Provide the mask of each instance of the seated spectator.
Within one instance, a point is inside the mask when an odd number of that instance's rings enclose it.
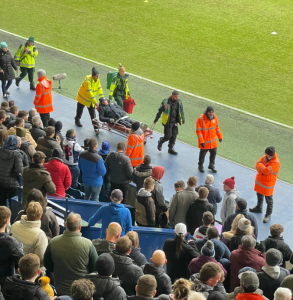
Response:
[[[240,282],[238,276],[239,270],[245,267],[249,267],[254,268],[256,272],[260,272],[263,266],[265,266],[265,261],[262,256],[261,252],[255,249],[256,241],[253,237],[249,235],[245,235],[242,239],[242,245],[237,248],[239,249],[234,250],[231,254],[230,260],[231,264],[231,273],[230,292],[234,291],[235,287],[239,286]]]
[[[45,127],[49,127],[50,126],[55,128],[56,120],[54,118],[50,118],[48,122],[48,125]]]
[[[281,284],[280,287],[282,287],[290,289],[293,294],[293,275],[290,275],[286,277],[285,278]]]
[[[103,179],[103,191],[104,195],[108,196],[110,192],[111,188],[110,177],[110,173],[107,169],[107,172]],[[98,154],[103,158],[104,164],[107,157],[110,152],[110,143],[106,141],[105,140],[102,144],[101,148],[98,153]]]
[[[270,226],[270,230],[271,236],[270,236],[260,243],[261,245],[261,251],[264,252],[272,248],[274,248],[278,250],[282,253],[283,258],[281,266],[285,268],[286,264],[286,261],[289,261],[292,253],[290,246],[286,243],[281,235],[284,231],[284,227],[282,225],[278,224],[274,224]]]
[[[191,276],[190,280],[193,281],[192,290],[203,293],[205,297],[209,297],[209,295],[213,294],[213,292],[217,291],[223,294],[224,295],[226,295],[226,292],[222,282],[221,279],[223,272],[221,267],[217,264],[213,262],[209,262],[205,264],[204,264],[200,271],[200,273],[195,274]]]
[[[29,129],[33,126],[31,124],[28,120],[28,114],[30,113],[26,112],[28,111],[23,110],[19,111],[18,116],[18,117],[23,118],[25,122],[24,127],[24,128]]]
[[[6,112],[4,110],[0,110],[0,129],[7,129],[5,125],[4,125],[6,118]]]
[[[81,228],[81,216],[72,212],[67,217],[65,225],[66,229],[62,235],[57,236],[52,239],[47,248],[44,257],[44,264],[48,273],[54,272],[55,282],[55,287],[58,295],[69,295],[71,285],[73,281],[82,278],[86,275],[94,271],[94,267],[98,256],[94,246],[90,240],[82,237],[80,232]]]
[[[136,296],[128,296],[127,299],[132,300],[130,299],[136,300],[147,299],[151,300],[157,298],[153,298],[156,293],[157,282],[156,281],[155,277],[151,275],[143,275],[138,279],[137,284],[135,288],[136,294]]]
[[[42,151],[46,156],[45,162],[48,162],[52,155],[54,149],[61,149],[60,142],[59,143],[53,138],[55,134],[55,128],[51,126],[49,126],[45,128],[45,133],[47,134],[43,137],[40,137],[37,142],[37,145],[36,150],[38,151]]]
[[[38,115],[38,113],[36,109],[35,108],[31,108],[29,111],[28,121],[32,126],[33,124],[33,117]]]
[[[99,201],[99,196],[103,182],[103,177],[106,173],[106,169],[102,157],[97,153],[96,149],[98,148],[98,141],[94,138],[89,140],[88,144],[90,150],[81,152],[79,157],[78,166],[82,173],[82,179],[84,184],[85,194],[85,200]],[[103,233],[105,231],[105,227],[104,229]]]
[[[10,209],[5,206],[0,206],[0,286],[4,284],[6,277],[14,275],[15,269],[17,271],[20,258],[23,257],[23,248],[21,243],[20,243],[13,237],[6,232],[6,228],[10,223],[11,213]]]
[[[40,137],[44,137],[45,135],[45,131],[42,126],[42,122],[40,117],[41,116],[37,115],[33,117],[32,122],[32,128],[29,130],[34,140],[37,141]]]
[[[291,300],[292,298],[292,291],[290,289],[286,288],[279,287],[274,294],[274,298],[272,299],[277,300]]]
[[[143,268],[143,271],[145,275],[151,275],[155,276],[157,282],[156,297],[161,296],[159,295],[164,294],[168,295],[172,293],[172,285],[170,277],[165,273],[164,266],[167,262],[166,257],[164,251],[160,250],[156,250],[153,254],[150,260],[152,264],[146,263]]]
[[[29,167],[25,168],[23,172],[23,189],[22,193],[23,199],[23,207],[27,206],[27,196],[30,191],[35,188],[41,191],[46,200],[46,194],[52,195],[55,194],[56,190],[55,184],[53,182],[49,172],[45,169],[44,165],[45,159],[45,155],[42,151],[37,151],[34,155],[32,159],[32,163],[30,163]]]
[[[47,292],[43,290],[41,284],[35,280],[41,275],[40,264],[40,260],[38,256],[34,254],[28,254],[20,259],[19,264],[19,274],[7,278],[3,288],[3,294],[6,300],[26,300],[30,299],[39,300],[50,300],[50,298],[47,293]]]
[[[224,224],[228,216],[234,213],[235,213],[236,205],[236,198],[239,197],[239,191],[235,189],[235,177],[231,177],[224,180],[223,184],[223,188],[225,192],[224,199],[222,204],[220,216],[222,220],[222,226],[224,226]]]
[[[122,229],[119,223],[115,222],[111,222],[106,230],[106,238],[104,239],[94,239],[92,242],[95,247],[98,254],[99,256],[103,253],[107,253],[111,252],[115,249],[117,241],[120,237],[121,235]]]
[[[181,192],[176,193],[172,198],[172,201],[170,205],[169,215],[169,219],[171,223],[174,226],[179,223],[187,224],[186,223],[186,215],[190,205],[192,201],[198,199],[199,195],[198,194],[195,190],[195,188],[197,184],[197,179],[194,175],[188,179],[187,184],[188,187],[186,188]]]
[[[225,245],[229,246],[231,238],[236,234],[238,227],[238,223],[241,218],[244,218],[244,215],[242,214],[238,214],[234,219],[231,226],[231,230],[226,232],[223,232],[221,240]]]
[[[60,145],[63,150],[63,146],[64,138],[61,132],[61,131],[63,127],[63,125],[61,121],[56,121],[55,126],[54,124],[55,129],[55,133],[54,138],[57,140],[59,136],[60,141]]]
[[[11,106],[9,111],[8,113],[5,109],[6,113],[6,119],[4,123],[4,125],[8,128],[15,126],[14,122],[11,121],[15,121],[17,116],[18,116],[19,110],[17,106],[13,105],[14,106]],[[12,126],[10,126],[9,127],[10,121]]]
[[[203,265],[208,262],[213,262],[219,265],[223,271],[226,278],[227,272],[221,263],[217,262],[215,258],[215,251],[214,244],[212,241],[208,240],[201,249],[201,255],[200,255],[196,258],[192,259],[190,263],[189,264],[188,268],[191,275],[198,273],[200,273],[200,271]]]
[[[155,207],[154,200],[153,200],[151,192],[153,191],[155,182],[152,178],[146,178],[144,181],[144,187],[139,190],[136,196],[135,207],[136,211],[135,212],[135,219],[138,226],[154,227],[155,225]]]
[[[212,186],[212,185],[214,182],[214,176],[211,174],[206,175],[205,184],[195,188],[195,191],[198,192],[201,187],[206,187],[209,191],[207,198],[208,201],[213,205],[214,211],[214,215],[216,215],[217,211],[217,203],[219,203],[222,201],[222,197],[220,194],[218,189]]]
[[[206,233],[207,231],[211,226],[211,225],[214,221],[214,215],[209,211],[207,211],[203,213],[203,217],[202,220],[203,224],[194,231],[193,238],[196,240],[200,240],[206,237]]]
[[[247,207],[247,201],[244,199],[238,197],[237,199],[236,197],[236,212],[228,216],[222,228],[222,234],[231,230],[231,226],[233,221],[237,215],[242,214],[246,219],[250,220],[251,224],[254,228],[254,234],[257,239],[258,233],[258,224],[256,218],[254,214],[248,212]]]
[[[17,136],[17,143],[16,148],[15,150],[20,153],[22,159],[23,165],[23,167],[27,167],[29,164],[29,160],[27,155],[24,151],[20,149],[21,145],[21,138]]]
[[[262,267],[262,270],[257,274],[259,281],[259,288],[263,290],[263,295],[269,299],[273,299],[275,291],[279,288],[281,284],[285,277],[289,275],[288,271],[284,269],[279,267],[282,261],[282,253],[276,249],[272,248],[266,251],[265,259],[266,265]]]
[[[111,203],[101,206],[97,211],[88,221],[88,226],[92,226],[96,224],[100,220],[102,220],[101,238],[105,238],[106,229],[111,222],[116,222],[120,224],[122,228],[121,236],[123,236],[129,231],[133,231],[132,225],[132,221],[129,209],[125,207],[121,203],[123,199],[123,193],[117,189],[112,191],[110,198],[111,199]]]
[[[122,288],[123,288],[128,296],[135,295],[135,288],[138,278],[143,275],[142,269],[133,263],[132,259],[129,255],[131,251],[132,245],[130,239],[126,236],[123,237],[119,238],[116,244],[116,249],[112,252],[110,254],[114,260],[115,264],[115,270],[112,276],[120,278]]]
[[[141,252],[139,246],[139,237],[137,232],[133,231],[130,231],[126,234],[131,241],[132,243],[132,249],[130,254],[129,254],[130,256],[133,260],[135,264],[141,267],[147,263],[147,260],[145,256]]]
[[[23,170],[22,158],[19,152],[15,150],[17,143],[17,137],[14,135],[8,136],[7,129],[2,129],[0,132],[0,141],[5,144],[0,148],[0,167],[1,165],[0,172],[0,206],[6,206],[6,200],[11,198],[17,195],[19,184],[19,174],[21,174]]]
[[[191,260],[199,256],[199,252],[196,246],[194,241],[191,240],[187,243],[184,238],[187,233],[186,225],[182,223],[178,223],[175,227],[174,233],[175,235],[175,239],[167,239],[164,244],[163,249],[166,255],[167,260],[166,271],[172,282],[175,282],[176,279],[181,278],[189,279],[190,275],[188,270],[188,266]]]
[[[90,280],[86,279],[78,279],[80,280],[75,280],[72,284],[71,288],[70,289],[71,292],[70,292],[72,299],[77,300],[93,300],[93,296],[95,292],[95,286]],[[58,300],[56,299],[64,300],[68,300],[67,296],[62,296],[55,299]]]
[[[192,282],[186,279],[182,278],[177,280],[176,280],[172,287],[173,287],[173,293],[166,295],[163,294],[158,297],[158,299],[163,300],[176,300],[187,299],[187,298],[192,292],[191,290]]]
[[[132,180],[136,185],[136,187],[137,193],[143,186],[144,180],[152,175],[152,166],[150,165],[151,163],[151,158],[149,155],[145,155],[143,161],[144,162],[133,169]]]
[[[71,173],[72,178],[72,182],[71,187],[75,189],[78,187],[78,179],[80,172],[78,165],[78,161],[80,153],[84,150],[83,149],[76,141],[76,134],[74,129],[68,129],[66,133],[66,137],[64,141],[63,140],[64,163],[68,166]]]
[[[194,234],[196,228],[198,228],[202,223],[202,219],[204,212],[209,211],[213,214],[214,214],[214,212],[213,205],[208,202],[207,198],[209,191],[206,187],[201,187],[198,191],[199,195],[198,199],[192,201],[187,211],[186,218],[187,231],[191,234]]]
[[[52,208],[47,206],[47,203],[43,196],[42,192],[34,188],[28,193],[27,198],[27,204],[25,208],[24,206],[24,209],[20,211],[19,212],[14,222],[21,220],[22,216],[26,215],[27,214],[26,209],[30,202],[34,201],[39,203],[42,207],[43,212],[40,220],[41,222],[41,228],[45,233],[49,241],[54,237],[59,235],[60,230],[58,222],[55,214],[53,213]]]
[[[115,265],[114,261],[112,257],[109,253],[104,253],[99,255],[95,265],[94,272],[88,275],[85,275],[85,279],[88,279],[95,284],[95,292],[93,296],[93,300],[98,300],[102,298],[105,300],[113,300],[111,299],[120,300],[126,300],[127,298],[126,294],[124,290],[121,285],[119,278],[113,278],[112,275],[115,270]]]
[[[53,183],[55,184],[56,190],[55,196],[60,196],[65,197],[65,192],[71,185],[72,177],[69,169],[68,166],[63,163],[63,153],[62,149],[54,149],[52,153],[52,157],[49,161],[49,162],[44,164],[44,166],[49,173],[50,173]]]
[[[21,150],[26,154],[29,162],[31,162],[33,156],[36,151],[32,144],[26,139],[26,129],[21,127],[17,127],[16,130],[16,135],[21,138],[21,142],[20,149]]]
[[[162,213],[166,213],[168,210],[168,205],[165,203],[165,199],[163,193],[163,187],[160,181],[162,178],[164,174],[165,170],[162,166],[156,166],[152,168],[152,177],[155,181],[154,189],[153,189],[152,193],[152,197],[154,200],[155,205],[156,209],[156,215],[155,213],[156,219],[156,227],[160,227],[158,226],[161,225],[159,221],[159,218]]]

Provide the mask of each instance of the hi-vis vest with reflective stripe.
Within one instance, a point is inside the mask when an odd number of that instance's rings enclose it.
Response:
[[[218,119],[216,115],[214,113],[214,118],[210,121],[205,114],[201,114],[201,116],[197,119],[196,126],[196,132],[198,139],[198,147],[201,149],[212,149],[217,147],[218,145],[218,139],[222,139],[223,137],[218,124]],[[200,145],[204,142],[205,146],[204,148]]]
[[[91,75],[87,75],[84,80],[80,87],[77,95],[76,98],[78,102],[88,107],[93,106],[99,102],[95,99],[96,95],[97,93],[99,97],[99,98],[104,97],[102,88],[100,83],[100,79],[98,77],[97,81],[94,80]]]
[[[114,77],[111,84],[109,93],[109,97],[113,97],[114,92],[119,83],[120,83],[121,77],[117,75],[118,76],[114,76]],[[128,73],[125,73],[124,77],[123,75],[124,82],[125,80],[125,85],[124,96],[127,97],[129,92],[128,83],[128,79],[129,75]]]
[[[15,59],[16,61],[20,61],[20,67],[30,68],[34,68],[35,66],[35,59],[38,55],[38,51],[36,47],[34,45],[30,46],[26,45],[28,44],[24,44],[20,46],[15,55]],[[24,52],[24,48],[28,48],[30,51],[30,53]]]
[[[134,134],[130,134],[127,141],[127,146],[125,154],[127,156],[130,158],[131,164],[134,168],[143,162],[144,154],[144,141],[145,139],[144,134],[141,136]]]
[[[52,98],[51,92],[52,88],[52,82],[44,76],[38,79],[39,82],[36,87],[36,93],[35,97],[34,102],[33,102],[38,113],[42,114],[49,113],[53,111]]]
[[[266,163],[266,156],[264,156],[257,162],[255,167],[257,171],[257,174],[255,180],[255,185],[254,189],[256,192],[261,194],[265,196],[269,196],[273,195],[274,187],[276,183],[280,166],[280,162],[278,158],[276,152],[274,156],[275,157]]]

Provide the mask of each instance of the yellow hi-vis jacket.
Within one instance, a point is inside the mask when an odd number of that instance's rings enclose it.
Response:
[[[38,55],[38,51],[35,45],[30,46],[26,44],[21,44],[15,55],[15,60],[18,62],[20,62],[20,67],[30,68],[34,68],[35,66],[35,59]],[[24,49],[27,48],[31,51],[27,52],[24,52]]]
[[[87,75],[84,80],[80,87],[77,95],[76,98],[78,102],[88,107],[96,105],[98,102],[96,99],[96,94],[98,94],[99,98],[104,97],[102,88],[100,83],[100,79],[98,78],[96,82],[91,75]]]

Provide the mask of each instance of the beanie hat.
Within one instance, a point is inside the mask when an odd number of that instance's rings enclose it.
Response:
[[[179,95],[179,92],[176,90],[175,89],[172,93],[172,95]]]
[[[184,237],[186,235],[187,231],[186,225],[183,223],[179,223],[175,225],[175,234],[179,236],[181,233]]]
[[[99,73],[98,70],[94,67],[92,69],[92,76],[96,76],[100,74]]]
[[[4,148],[11,150],[16,150],[17,146],[17,136],[15,135],[10,135],[5,139],[4,144]]]
[[[46,71],[42,69],[39,69],[37,72],[38,78],[42,78],[40,77],[46,76]]]
[[[8,46],[6,42],[1,42],[0,46],[1,44],[1,49],[6,48],[8,48]]]
[[[214,108],[212,106],[208,106],[206,110],[207,113],[211,111],[214,111]]]
[[[50,126],[55,127],[56,121],[54,118],[50,118],[48,122],[48,125],[46,126]]]
[[[16,127],[16,135],[19,137],[25,137],[27,132],[26,133],[26,129],[22,127]]]
[[[241,218],[238,222],[238,227],[241,231],[246,232],[249,228],[251,226],[251,222],[247,219],[245,218]]]
[[[138,122],[134,122],[136,123],[133,123],[131,127],[133,131],[135,131],[139,129],[140,127],[140,123]]]
[[[165,172],[165,171],[164,167],[160,166],[156,166],[152,168],[152,177],[158,180],[161,180]]]
[[[238,271],[238,276],[239,280],[241,276],[239,275],[244,272],[249,271],[253,272],[257,274],[257,271],[253,268],[249,267],[245,267],[241,269]]]
[[[247,201],[245,199],[241,198],[236,198],[236,203],[240,210],[243,210],[247,208]]]
[[[55,130],[57,131],[61,131],[63,126],[62,122],[61,121],[57,121],[55,124]]]
[[[29,37],[28,41],[32,42],[33,44],[34,42],[34,37],[30,36],[32,37]]]
[[[53,150],[52,154],[52,158],[58,158],[62,160],[63,158],[63,153],[62,149],[57,148]]]
[[[115,269],[115,265],[114,261],[112,257],[109,253],[101,253],[103,254],[99,255],[95,265],[95,269],[98,273],[99,275],[104,276],[110,276],[114,273]]]
[[[282,257],[282,253],[278,250],[274,248],[270,248],[266,253],[265,258],[266,263],[270,266],[275,266],[279,265],[282,261],[283,255]]]
[[[201,254],[207,256],[212,257],[216,256],[215,255],[214,243],[212,241],[208,240],[203,246],[201,249]]]
[[[270,156],[274,156],[275,154],[275,148],[273,146],[269,146],[271,147],[267,147],[265,150],[265,153],[269,155]]]
[[[233,176],[230,178],[228,178],[224,180],[223,184],[224,184],[231,188],[232,189],[234,189],[235,185],[235,177]]]
[[[109,151],[110,149],[110,143],[108,141],[104,141],[102,144],[102,150],[104,150]]]
[[[54,297],[54,292],[51,286],[50,285],[50,278],[46,276],[44,276],[40,278],[40,280],[42,284],[42,289],[48,294],[50,298]]]

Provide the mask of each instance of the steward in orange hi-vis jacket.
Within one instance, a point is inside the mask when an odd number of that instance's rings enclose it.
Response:
[[[197,119],[196,126],[196,132],[198,139],[198,146],[200,149],[199,157],[198,168],[200,172],[204,172],[204,168],[203,166],[206,154],[209,150],[210,154],[210,159],[208,168],[215,173],[218,171],[215,168],[215,160],[217,151],[218,141],[222,142],[223,135],[222,134],[219,127],[218,120],[217,116],[214,114],[214,110],[212,106],[208,106],[204,113],[200,115],[201,116]]]
[[[263,222],[266,223],[270,220],[273,208],[273,193],[275,185],[277,180],[278,174],[280,167],[280,162],[275,152],[275,148],[273,146],[265,148],[265,155],[257,161],[256,166],[257,174],[255,180],[255,184],[254,189],[257,193],[257,201],[258,199],[257,205],[253,208],[249,208],[250,212],[257,212],[261,213],[262,212],[264,197],[265,197],[267,205],[267,209]]]

